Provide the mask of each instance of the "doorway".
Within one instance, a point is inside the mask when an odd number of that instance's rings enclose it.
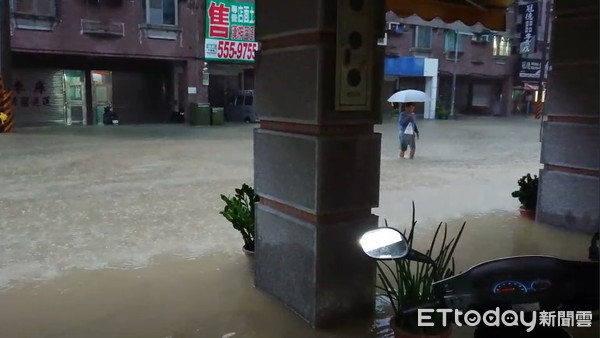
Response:
[[[86,124],[85,86],[85,75],[83,71],[77,70],[65,70],[66,103],[66,125],[82,125]]]
[[[92,88],[92,105],[94,113],[94,124],[103,124],[103,118],[104,110],[108,105],[112,103],[112,72],[109,71],[91,70]]]

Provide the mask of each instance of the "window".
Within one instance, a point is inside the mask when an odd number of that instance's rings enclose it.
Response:
[[[245,101],[244,105],[248,106],[252,106],[253,104],[253,96],[249,96],[251,95],[245,97]]]
[[[14,6],[14,12],[19,14],[23,14],[43,16],[52,17],[56,16],[56,2],[53,0],[14,0],[13,4]]]
[[[501,36],[494,36],[493,43],[493,52],[494,56],[500,56],[507,57],[511,55],[511,47],[509,38]]]
[[[445,36],[444,52],[454,52],[456,47],[456,51],[460,53],[464,51],[463,48],[462,38],[458,37],[458,42],[457,39],[458,34],[454,31],[448,30],[450,31],[446,31]]]
[[[431,49],[431,41],[432,31],[431,27],[423,26],[416,26],[414,32],[414,47],[418,49]]]
[[[143,0],[142,3],[145,21],[149,24],[154,25],[170,25],[172,26],[177,25],[177,0]]]
[[[236,101],[236,106],[243,106],[244,104],[244,96],[240,95],[238,95]]]
[[[48,31],[52,31],[56,23],[57,9],[56,0],[11,0],[15,28],[19,29]]]

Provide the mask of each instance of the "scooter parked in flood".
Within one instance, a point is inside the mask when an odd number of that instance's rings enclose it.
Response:
[[[104,109],[103,120],[103,124],[106,125],[117,125],[119,124],[119,120],[118,115],[114,112],[112,104],[108,104]]]
[[[473,334],[477,338],[506,338],[533,337],[548,338],[573,337],[565,329],[559,326],[558,319],[554,319],[556,326],[541,326],[538,319],[536,326],[521,324],[530,322],[534,315],[539,316],[541,311],[547,311],[555,315],[560,311],[581,314],[582,318],[572,318],[584,320],[591,325],[592,320],[597,320],[598,316],[593,313],[599,309],[600,270],[598,261],[570,261],[548,256],[517,256],[497,259],[478,264],[459,274],[433,283],[435,299],[416,307],[401,309],[402,313],[406,315],[419,311],[430,317],[436,309],[448,312],[453,311],[454,315],[447,315],[449,322],[460,321],[464,325],[466,317],[456,317],[456,309],[464,314],[472,310],[481,315],[495,311],[501,314],[510,309],[525,319],[516,326],[499,324],[488,327],[482,319]],[[361,247],[368,256],[376,260],[393,260],[406,259],[431,264],[435,264],[430,257],[411,248],[404,234],[393,228],[385,227],[366,232],[360,240]],[[592,251],[598,248],[598,238],[596,234],[590,246],[590,259],[594,259]]]

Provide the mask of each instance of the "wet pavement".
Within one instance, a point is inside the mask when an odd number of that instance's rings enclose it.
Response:
[[[243,182],[252,182],[252,125],[231,125],[211,128],[169,125],[77,128],[54,128],[25,130],[0,137],[0,337],[383,337],[389,334],[386,321],[388,308],[380,304],[375,327],[371,318],[345,325],[333,331],[315,331],[273,299],[253,287],[251,266],[241,251],[241,236],[217,213],[222,206],[219,193],[230,193]],[[421,121],[419,127],[421,134],[415,159],[398,160],[396,127],[392,120],[376,128],[383,133],[380,207],[373,211],[401,230],[410,223],[411,201],[415,201],[419,226],[415,245],[424,247],[438,222],[447,221],[454,230],[465,220],[468,225],[455,257],[460,270],[483,260],[518,254],[546,254],[568,259],[586,259],[589,236],[537,224],[518,216],[518,201],[510,196],[520,176],[540,169],[539,120],[479,118],[454,121]],[[469,336],[469,329],[456,331],[456,337]],[[593,336],[588,332],[578,333],[577,337]]]

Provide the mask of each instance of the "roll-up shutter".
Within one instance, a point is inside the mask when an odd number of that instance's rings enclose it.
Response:
[[[66,124],[66,115],[64,89],[64,74],[63,70],[38,69],[18,69],[14,71],[13,84],[13,89],[14,95],[13,104],[15,115],[15,127],[42,126],[46,126]]]
[[[490,101],[491,85],[487,84],[473,84],[473,93],[472,106],[479,107],[490,107]]]

